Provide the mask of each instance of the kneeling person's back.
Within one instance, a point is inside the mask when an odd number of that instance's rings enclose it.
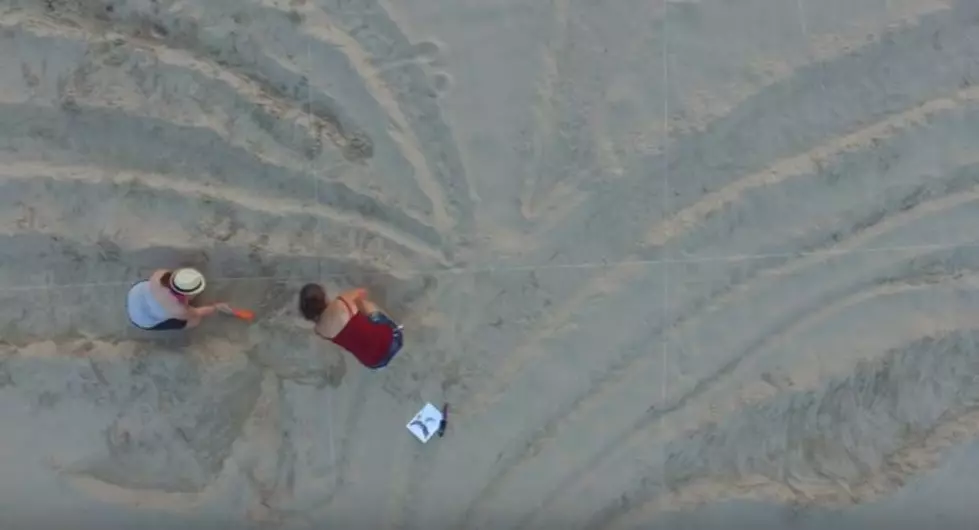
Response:
[[[385,367],[403,346],[403,330],[373,303],[368,299],[365,289],[355,289],[343,293],[333,300],[328,302],[325,290],[317,284],[306,284],[300,293],[299,308],[303,317],[315,323],[315,333],[347,350],[365,366],[372,369]]]

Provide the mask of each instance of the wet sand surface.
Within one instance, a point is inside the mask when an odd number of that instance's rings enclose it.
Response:
[[[968,0],[540,0],[0,0],[0,419],[0,520],[5,528],[305,528],[496,529],[783,528],[954,527],[974,519],[979,423],[979,239],[971,229],[979,220],[979,3]],[[294,306],[301,284],[318,279],[332,292],[362,285],[407,328],[407,346],[386,369],[374,373],[311,333]],[[208,275],[207,299],[226,299],[259,313],[253,325],[216,317],[194,332],[161,336],[136,331],[125,318],[125,292],[156,267],[195,265]],[[427,400],[453,408],[447,436],[421,446],[403,426]]]

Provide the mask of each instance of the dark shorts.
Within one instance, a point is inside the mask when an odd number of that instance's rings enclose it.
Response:
[[[137,328],[149,331],[160,331],[181,330],[186,328],[188,322],[185,320],[171,318],[152,327],[148,328],[137,325],[133,323]]]
[[[392,339],[387,356],[382,361],[372,368],[376,370],[385,367],[395,356],[399,352],[403,345],[403,328],[396,323],[384,314],[380,312],[374,312],[367,317],[372,323],[389,325],[392,329]]]

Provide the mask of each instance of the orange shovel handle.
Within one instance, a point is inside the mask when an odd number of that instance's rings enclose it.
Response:
[[[252,321],[255,317],[254,312],[246,309],[234,309],[232,313],[237,318],[247,321]]]
[[[249,322],[253,321],[255,317],[254,312],[246,309],[228,308],[231,310],[222,310],[221,312]]]

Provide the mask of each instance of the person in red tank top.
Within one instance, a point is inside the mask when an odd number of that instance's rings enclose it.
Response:
[[[315,333],[347,350],[365,366],[371,369],[378,369],[386,366],[400,350],[403,344],[403,328],[390,319],[378,306],[369,300],[365,289],[355,289],[344,292],[332,301],[327,302],[327,293],[322,286],[315,284],[307,284],[301,290],[299,300],[299,309],[304,318],[315,323]]]

